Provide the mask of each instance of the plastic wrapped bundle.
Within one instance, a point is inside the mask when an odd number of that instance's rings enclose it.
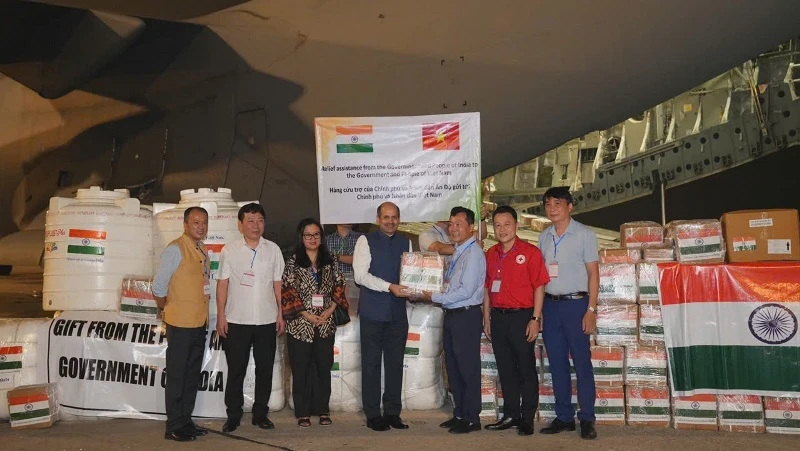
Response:
[[[704,394],[692,395],[694,396],[676,397],[673,398],[673,427],[677,429],[707,430],[718,431],[717,408],[717,399],[716,395]]]
[[[128,276],[122,280],[121,294],[119,312],[120,316],[135,319],[149,321],[157,321],[161,319],[161,312],[152,294],[152,278]]]
[[[641,256],[642,254],[641,249],[637,248],[630,249],[624,248],[608,248],[599,250],[600,263],[637,263],[642,260]]]
[[[645,262],[655,263],[675,261],[675,252],[674,248],[670,243],[670,245],[646,247],[642,249],[642,255]]]
[[[657,305],[639,305],[639,342],[644,345],[664,345],[664,335],[663,320],[661,314],[661,307]]]
[[[800,398],[782,397],[764,397],[765,421],[766,429],[767,433],[792,434],[800,434]]]
[[[539,404],[538,409],[539,421],[544,422],[550,422],[556,418],[555,407],[555,398],[552,386],[548,386],[540,383],[539,388]],[[573,385],[572,390],[571,403],[577,412],[577,388]]]
[[[52,426],[58,419],[59,404],[57,398],[57,387],[55,383],[21,386],[8,391],[7,400],[9,408],[11,429],[45,428]]]
[[[625,351],[622,346],[591,346],[591,360],[593,368],[595,382],[597,387],[608,387],[621,388],[624,384],[624,359]]]
[[[659,280],[657,263],[640,263],[636,265],[638,280],[638,304],[659,304],[659,297],[658,290]]]
[[[660,224],[649,221],[640,221],[638,222],[631,222],[622,224],[620,228],[620,239],[622,247],[633,248],[639,248],[651,245],[659,245],[663,243],[664,237],[664,229]]]
[[[629,386],[667,386],[667,359],[665,347],[659,346],[631,346],[625,348],[625,384]]]
[[[445,258],[437,253],[427,252],[405,252],[402,256],[400,274],[400,280],[399,284],[408,287],[409,293],[420,293],[423,291],[430,291],[436,293],[442,292],[444,284],[444,276]]]
[[[541,384],[548,385],[552,385],[552,376],[550,367],[549,358],[547,352],[546,346],[543,348],[536,347],[541,350],[541,363],[542,373]],[[570,377],[573,385],[577,382],[576,372],[574,364],[570,354],[569,359],[569,367]],[[539,361],[538,357],[536,361]]]
[[[405,359],[404,366],[402,388],[402,408],[408,410],[433,410],[441,408],[444,404],[446,395],[442,373],[442,358],[440,356],[435,358],[423,358]]]
[[[690,221],[681,220],[670,222],[667,226],[668,233],[675,243],[675,252],[678,263],[724,263],[725,257],[725,246],[720,222],[716,220],[698,220]]]
[[[626,386],[626,420],[628,425],[634,425],[670,427],[670,402],[669,391],[666,387],[662,388],[646,387]]]
[[[284,359],[286,343],[285,337],[277,337],[276,353],[274,358],[271,393],[268,405],[271,411],[279,411],[286,405],[286,396],[284,388],[284,378],[285,364]],[[244,401],[243,410],[248,412],[252,410],[255,388],[255,362],[251,351],[250,357],[246,373],[243,387]]]
[[[600,283],[598,298],[598,302],[602,304],[636,304],[638,294],[636,276],[636,266],[633,264],[602,264],[599,265]]]
[[[443,311],[439,306],[423,303],[407,305],[407,314],[409,326],[405,352],[405,359],[420,357],[423,358],[435,358],[441,355],[443,351]]]
[[[719,429],[723,431],[738,432],[765,433],[764,406],[763,408],[761,397],[753,395],[718,395],[718,411]]]
[[[598,345],[609,346],[634,345],[637,343],[638,321],[638,305],[599,305],[597,311],[597,332],[596,341]]]
[[[334,344],[334,361],[331,372],[331,395],[329,406],[331,411],[356,412],[362,409],[361,384],[361,351],[359,318],[355,315],[347,325],[337,327]]]
[[[621,386],[614,388],[597,388],[596,392],[595,411],[597,424],[612,425],[625,425],[625,417],[624,388]]]
[[[537,217],[532,218],[530,225],[531,230],[538,232],[542,232],[548,227],[553,224],[548,218],[535,216]]]

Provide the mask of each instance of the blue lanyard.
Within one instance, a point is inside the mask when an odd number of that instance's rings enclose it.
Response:
[[[566,231],[558,240],[557,242],[555,238],[555,233],[554,233],[551,235],[553,240],[554,246],[554,258],[557,258],[557,250],[558,246],[565,236],[566,235]]]
[[[320,271],[316,271],[312,264],[309,268],[316,281],[317,288],[319,288],[321,283],[321,276]]]
[[[516,246],[513,246],[508,252],[504,253],[501,255],[499,257],[497,268],[497,275],[499,276],[501,273],[502,263],[505,258],[511,253],[515,250]],[[498,250],[498,255],[500,252],[500,247]]]
[[[250,268],[252,271],[254,264],[254,262],[256,258],[257,254],[257,249],[258,248],[254,249],[247,247],[254,252],[253,256],[251,260],[251,264]]]
[[[447,272],[445,279],[449,282],[453,273],[457,263],[467,250],[467,249],[475,243],[475,239],[462,250],[456,258],[451,264]]]

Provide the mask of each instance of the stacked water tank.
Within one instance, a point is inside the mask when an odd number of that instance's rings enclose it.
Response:
[[[152,213],[149,207],[140,205],[139,199],[129,197],[128,189],[109,191],[94,186],[87,189],[79,189],[76,198],[52,198],[46,215],[43,293],[43,307],[44,311],[63,310],[117,310],[119,306],[119,295],[121,283],[125,275],[152,276],[153,272],[152,242]]]
[[[209,188],[181,190],[180,195],[180,200],[178,204],[165,203],[154,203],[153,238],[153,266],[157,269],[161,252],[174,240],[180,237],[184,231],[184,225],[183,216],[186,209],[195,206],[204,208],[208,213],[208,229],[207,236],[203,241],[208,249],[211,268],[211,299],[209,303],[209,314],[211,318],[216,318],[216,278],[219,268],[219,259],[223,246],[241,238],[241,234],[238,228],[238,211],[240,207],[253,201],[236,203],[233,199],[231,190],[227,188],[220,188],[215,191]]]

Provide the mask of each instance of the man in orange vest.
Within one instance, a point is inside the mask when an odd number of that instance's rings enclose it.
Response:
[[[160,265],[153,284],[153,293],[158,305],[163,311],[163,317],[167,327],[166,373],[165,404],[167,417],[165,439],[179,441],[190,441],[207,434],[207,430],[197,427],[191,419],[197,395],[207,332],[210,291],[210,269],[208,252],[202,241],[208,230],[208,215],[205,209],[198,207],[190,207],[184,213],[184,234],[169,244],[162,253]]]

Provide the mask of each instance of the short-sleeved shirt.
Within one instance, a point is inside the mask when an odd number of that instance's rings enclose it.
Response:
[[[275,243],[261,237],[256,249],[250,248],[245,242],[243,238],[232,243],[225,245],[220,256],[220,271],[217,278],[222,280],[229,279],[225,316],[227,321],[234,324],[257,325],[271,324],[277,322],[278,306],[275,296],[274,282],[281,282],[284,269],[284,260],[279,247]],[[243,277],[245,273],[251,273],[255,276],[251,287],[247,281],[243,284]]]
[[[333,232],[325,237],[328,250],[332,255],[354,255],[355,246],[358,239],[363,234],[351,230],[345,237],[341,237],[337,232]],[[344,263],[338,262],[339,270],[342,274],[351,275],[353,274],[353,268],[351,264]]]
[[[571,219],[565,232],[560,238],[556,236],[555,229],[552,225],[543,231],[539,238],[539,246],[542,252],[546,265],[558,264],[558,277],[552,278],[545,288],[547,293],[557,295],[588,291],[588,273],[586,267],[587,263],[595,262],[599,260],[597,236],[590,228],[573,219]]]
[[[486,266],[487,270],[485,286],[489,291],[490,306],[494,308],[534,308],[534,293],[535,289],[547,283],[549,278],[541,253],[537,247],[516,237],[513,245],[508,253],[504,253],[501,242],[493,246],[486,252]],[[495,280],[500,280],[500,292],[492,292],[492,286]]]

